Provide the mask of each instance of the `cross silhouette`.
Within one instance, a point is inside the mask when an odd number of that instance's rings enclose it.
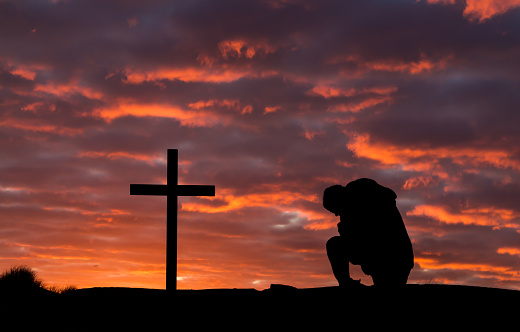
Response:
[[[130,195],[142,195],[163,196],[167,196],[167,221],[166,244],[166,289],[170,291],[172,286],[175,291],[177,288],[177,212],[178,196],[215,196],[215,186],[209,185],[178,185],[178,149],[167,149],[167,181],[166,185],[149,184],[130,184]]]

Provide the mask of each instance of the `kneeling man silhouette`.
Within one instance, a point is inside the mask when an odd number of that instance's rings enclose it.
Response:
[[[323,204],[326,209],[341,218],[337,226],[340,236],[335,236],[328,240],[326,248],[333,272],[341,287],[349,287],[355,285],[359,285],[359,281],[351,279],[349,271],[349,262],[355,265],[360,265],[363,272],[371,276],[376,287],[392,288],[406,285],[410,271],[414,265],[413,249],[402,218],[396,206],[395,200],[397,196],[393,190],[380,185],[372,179],[362,178],[349,183],[344,187],[340,185],[332,186],[324,190]]]

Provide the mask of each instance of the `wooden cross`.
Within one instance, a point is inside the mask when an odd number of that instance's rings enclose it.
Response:
[[[178,185],[178,149],[167,149],[167,181],[166,185],[147,184],[130,184],[130,195],[142,195],[167,196],[167,221],[166,244],[166,290],[177,290],[177,212],[178,196],[215,196],[215,186],[209,185]]]

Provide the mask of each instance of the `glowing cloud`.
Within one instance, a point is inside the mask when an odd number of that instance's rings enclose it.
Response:
[[[446,224],[460,224],[469,225],[492,226],[499,228],[506,227],[518,228],[518,225],[510,223],[512,220],[520,216],[512,210],[504,209],[499,209],[491,207],[484,207],[473,209],[462,209],[459,213],[451,212],[444,207],[431,205],[418,205],[412,210],[407,212],[407,216],[423,216],[428,217]]]
[[[512,152],[498,149],[492,149],[481,147],[437,147],[419,146],[415,147],[412,145],[404,147],[393,145],[384,142],[372,143],[369,134],[346,133],[351,139],[347,145],[348,149],[355,153],[359,157],[368,158],[379,162],[386,167],[393,167],[398,166],[405,170],[425,171],[434,170],[438,165],[438,161],[443,158],[450,158],[454,163],[473,167],[484,166],[492,166],[500,169],[509,168],[516,170],[520,170],[520,163],[513,158]]]
[[[359,89],[351,88],[344,88],[327,85],[317,85],[307,92],[308,95],[315,96],[319,96],[323,97],[327,99],[331,98],[346,97],[350,97],[358,95],[371,94],[382,95],[386,96],[396,92],[398,87],[375,87]]]
[[[249,42],[245,40],[237,39],[235,40],[227,40],[219,43],[218,47],[224,59],[246,57],[244,58],[252,59],[256,55],[260,54],[265,55],[276,51],[276,47],[272,46],[265,42]]]
[[[198,109],[194,111],[184,109],[175,106],[164,104],[140,104],[124,102],[112,107],[99,109],[94,112],[94,114],[108,121],[110,121],[116,118],[125,116],[146,117],[157,117],[172,118],[178,120],[183,126],[198,127],[205,127],[214,125],[222,122],[225,120],[213,113]]]
[[[133,68],[126,68],[125,73],[126,77],[125,82],[128,84],[140,84],[144,82],[155,82],[163,80],[177,80],[187,82],[229,83],[245,77],[267,77],[276,75],[278,73],[273,70],[263,71],[250,68],[228,68],[225,66],[218,67],[214,66],[210,68],[202,67],[180,68],[172,68],[150,69],[149,70]]]
[[[517,280],[520,278],[520,274],[518,272],[513,270],[508,267],[491,265],[489,264],[460,263],[441,263],[438,259],[430,258],[423,258],[419,257],[415,259],[416,263],[420,265],[422,269],[427,269],[438,270],[442,269],[459,270],[466,270],[478,272],[490,272],[497,277],[511,280]]]
[[[241,209],[245,207],[262,207],[277,208],[283,210],[287,210],[288,207],[296,201],[300,200],[317,203],[318,199],[316,195],[309,195],[281,190],[260,194],[235,195],[229,190],[220,190],[219,195],[214,198],[207,197],[201,198],[201,202],[188,202],[183,205],[182,209],[186,211],[195,211],[205,213],[216,213],[227,212]],[[203,200],[212,201],[217,199],[223,203],[218,206],[213,206],[210,204],[204,204]]]
[[[383,62],[365,62],[362,66],[370,70],[382,71],[397,72],[406,72],[410,74],[415,75],[427,72],[441,70],[445,68],[449,60],[453,57],[446,57],[438,61],[434,61],[426,58],[426,56],[422,55],[420,61],[410,62],[389,61]]]
[[[478,20],[480,23],[496,15],[502,14],[512,9],[520,7],[520,0],[466,0],[466,7],[464,10],[464,16],[472,20]]]
[[[438,60],[436,60],[429,58],[425,54],[421,54],[420,59],[416,61],[406,61],[393,59],[372,61],[366,61],[361,56],[357,55],[337,56],[327,60],[327,63],[334,64],[349,63],[356,64],[358,68],[362,73],[368,71],[375,71],[396,72],[405,73],[413,75],[426,74],[433,71],[439,71],[445,69],[449,63],[450,60],[453,59],[453,55],[446,56]]]
[[[204,109],[210,109],[218,107],[223,107],[241,114],[250,114],[253,109],[251,105],[244,105],[237,99],[226,99],[220,100],[213,99],[209,100],[203,101],[202,100],[194,103],[190,103],[188,106],[189,108],[197,110]]]
[[[466,5],[463,14],[467,19],[472,20],[477,20],[481,23],[497,15],[503,14],[512,9],[520,7],[520,0],[465,0]],[[428,4],[432,4],[453,5],[457,2],[454,0],[427,0]]]
[[[419,177],[414,177],[406,180],[405,184],[403,185],[403,189],[408,190],[419,188],[424,188],[428,187],[434,183],[435,183],[435,180],[430,176],[417,176]]]
[[[497,253],[501,254],[505,254],[517,256],[520,256],[520,248],[513,248],[507,247],[504,247],[497,249]]]
[[[154,164],[154,163],[159,161],[166,165],[166,160],[164,156],[143,154],[130,153],[125,151],[106,152],[102,151],[85,151],[79,153],[78,157],[82,158],[86,157],[87,158],[95,158],[118,159],[132,159],[146,162],[150,164]]]

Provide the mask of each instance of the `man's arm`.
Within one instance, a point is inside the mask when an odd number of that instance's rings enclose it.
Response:
[[[337,224],[339,234],[341,235],[343,234],[341,233],[346,234],[346,223],[341,221]]]

